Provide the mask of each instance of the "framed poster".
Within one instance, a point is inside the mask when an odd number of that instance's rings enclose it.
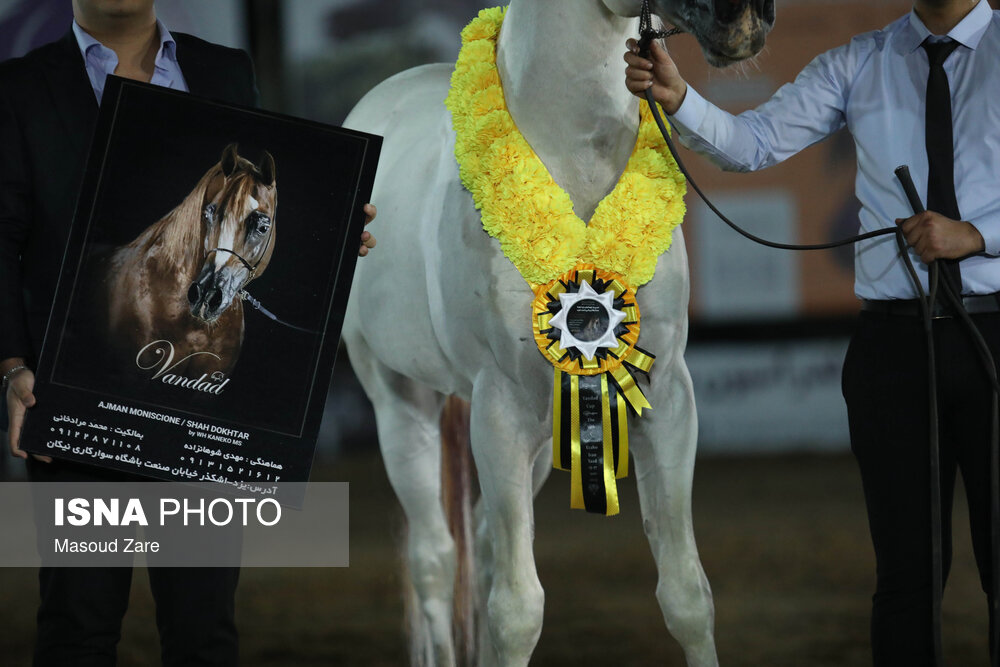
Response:
[[[221,482],[239,487],[307,481],[365,219],[362,207],[369,200],[381,144],[380,137],[216,102],[146,84],[109,77],[36,376],[37,407],[29,411],[21,444],[25,450],[162,479]]]

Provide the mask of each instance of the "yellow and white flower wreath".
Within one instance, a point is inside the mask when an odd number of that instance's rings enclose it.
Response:
[[[496,65],[496,44],[506,9],[486,9],[462,31],[463,46],[453,75],[446,105],[451,112],[457,138],[455,150],[463,183],[472,194],[486,232],[499,240],[502,249],[534,291],[585,262],[620,275],[635,289],[652,279],[658,256],[669,249],[673,230],[684,219],[686,182],[667,151],[646,102],[641,102],[641,121],[637,142],[626,168],[614,190],[601,201],[588,225],[575,214],[569,195],[559,187],[518,130],[508,110]]]

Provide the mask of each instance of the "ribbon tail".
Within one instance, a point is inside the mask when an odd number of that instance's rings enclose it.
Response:
[[[553,464],[555,468],[569,471],[571,476],[571,507],[609,516],[618,514],[621,508],[616,481],[628,475],[628,406],[640,414],[642,409],[652,409],[629,370],[622,367],[615,371],[594,376],[573,375],[556,369],[553,378]]]
[[[571,509],[586,509],[582,479],[580,411],[579,388],[579,376],[570,375],[570,403],[571,422],[570,437],[571,463]]]
[[[627,409],[626,404],[621,394],[616,390],[614,381],[609,380],[609,410],[612,444],[614,451],[614,460],[617,480],[628,476],[628,458],[629,454],[628,441]]]
[[[569,422],[570,412],[569,387],[568,376],[558,369],[555,369],[554,376],[553,405],[552,441],[553,459],[553,467],[560,470],[569,471],[571,467],[569,441],[570,433]]]
[[[602,397],[601,404],[602,411],[603,451],[603,464],[605,499],[605,515],[610,516],[617,515],[620,511],[616,480],[616,461],[620,455],[616,446],[615,430],[611,416],[611,393],[615,391],[610,385],[607,374],[605,373],[600,376]]]
[[[626,363],[647,374],[650,372],[656,356],[636,346],[635,346],[623,360]]]
[[[612,376],[617,384],[617,388],[621,393],[630,407],[641,417],[643,409],[652,409],[651,405],[648,401],[632,375],[623,365],[611,372]]]

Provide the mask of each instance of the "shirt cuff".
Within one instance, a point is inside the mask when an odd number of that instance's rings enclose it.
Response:
[[[694,88],[689,85],[686,92],[685,98],[671,119],[674,124],[679,125],[685,134],[696,133],[701,126],[707,112],[709,104],[707,100],[700,95]]]
[[[987,220],[969,220],[970,224],[978,230],[983,238],[984,242],[984,250],[985,254],[993,256],[1000,256],[1000,225],[995,224],[987,224]]]

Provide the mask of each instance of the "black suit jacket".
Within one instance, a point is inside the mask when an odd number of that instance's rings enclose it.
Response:
[[[75,36],[71,30],[63,39],[41,47],[20,58],[0,63],[0,360],[24,356],[33,366],[41,348],[97,115],[98,107]],[[172,33],[181,70],[191,93],[245,106],[257,106],[258,96],[251,59],[244,51],[215,45],[186,34]]]

